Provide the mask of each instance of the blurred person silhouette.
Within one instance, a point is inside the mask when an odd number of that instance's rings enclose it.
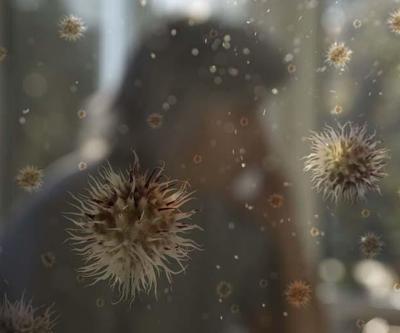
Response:
[[[188,20],[179,20],[160,25],[144,37],[130,60],[121,86],[114,97],[102,95],[95,97],[88,111],[87,126],[84,130],[84,141],[79,151],[56,162],[48,171],[65,172],[57,181],[48,181],[30,206],[20,210],[17,217],[9,223],[3,237],[0,270],[3,281],[0,288],[13,300],[24,294],[33,296],[35,304],[53,304],[60,317],[55,332],[245,332],[318,333],[327,331],[315,294],[306,308],[296,309],[287,304],[284,293],[286,286],[293,280],[303,279],[313,284],[314,276],[302,254],[300,243],[292,234],[296,230],[295,219],[283,167],[268,164],[280,154],[268,145],[269,137],[262,126],[260,109],[271,89],[284,83],[285,73],[280,54],[261,33],[256,34],[250,26],[239,27],[229,26],[215,20],[199,23]],[[167,174],[173,178],[188,180],[197,195],[193,204],[202,211],[193,217],[193,222],[205,230],[192,236],[205,250],[194,252],[185,272],[175,276],[171,285],[163,277],[159,279],[158,296],[138,294],[131,309],[127,303],[111,304],[117,297],[105,282],[88,287],[77,278],[76,270],[82,262],[65,242],[65,228],[71,225],[63,216],[64,212],[72,210],[70,193],[81,193],[86,188],[89,174],[96,175],[98,169],[107,159],[115,169],[127,169],[133,159],[132,148],[138,154],[141,166],[152,169],[164,160]],[[222,280],[232,285],[232,295],[221,300],[215,289]],[[50,250],[57,260],[52,268],[46,268],[41,262],[41,255]],[[268,204],[268,198],[275,193],[284,196],[283,206]],[[154,113],[162,116],[160,127],[148,120]],[[77,171],[79,161],[88,161],[88,170]],[[104,307],[95,307],[98,299],[105,299]],[[101,156],[101,161],[95,161],[96,156]]]

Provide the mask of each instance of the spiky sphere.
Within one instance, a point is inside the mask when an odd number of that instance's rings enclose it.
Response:
[[[287,302],[291,305],[297,307],[302,307],[306,305],[310,302],[312,295],[312,291],[311,287],[307,282],[300,280],[296,280],[289,284],[286,290],[285,294]]]
[[[360,248],[361,251],[364,256],[371,259],[375,257],[381,252],[384,245],[380,237],[373,233],[370,232],[361,237]]]
[[[334,42],[330,47],[327,52],[326,58],[326,62],[330,65],[334,66],[336,68],[341,69],[345,68],[349,61],[351,60],[352,50],[351,50],[342,43]]]
[[[353,202],[365,198],[366,192],[373,191],[381,192],[378,183],[386,174],[384,170],[386,166],[388,158],[388,150],[379,147],[380,142],[374,139],[375,134],[367,134],[367,130],[366,125],[361,126],[349,123],[342,125],[338,125],[337,130],[327,125],[321,133],[313,133],[308,140],[311,142],[311,154],[305,157],[305,166],[304,170],[311,173],[311,178],[313,185],[317,192],[322,192],[324,198],[329,198],[336,202],[340,200]]]
[[[31,166],[29,165],[19,170],[17,175],[16,177],[16,181],[19,186],[28,192],[32,192],[36,191],[42,186],[43,182],[43,171],[35,166]]]
[[[83,37],[84,34],[87,29],[83,21],[80,17],[73,15],[69,15],[62,18],[59,23],[59,36],[63,39],[69,41],[74,42],[78,40]]]
[[[391,13],[387,21],[387,23],[391,31],[399,35],[400,33],[400,9],[397,10]]]
[[[33,308],[32,301],[26,302],[23,297],[18,301],[10,302],[5,295],[3,302],[0,303],[0,332],[21,333],[52,333],[56,321],[52,307],[48,307],[38,313],[38,309]]]
[[[171,282],[171,275],[184,271],[184,261],[188,260],[190,251],[200,248],[193,240],[186,238],[185,234],[195,229],[201,229],[197,225],[189,224],[185,221],[193,215],[195,211],[182,211],[181,207],[190,200],[192,193],[187,191],[188,183],[166,179],[163,173],[163,166],[150,172],[141,173],[137,157],[132,165],[127,172],[115,172],[110,165],[102,169],[98,178],[92,177],[87,193],[76,196],[77,203],[75,206],[78,210],[70,220],[74,223],[75,227],[69,230],[70,237],[77,253],[84,257],[85,263],[79,272],[94,283],[103,280],[108,280],[112,288],[117,287],[121,300],[133,300],[137,292],[144,291],[148,293],[152,290],[156,293],[158,275],[163,272]],[[176,270],[172,267],[173,262],[180,269]]]

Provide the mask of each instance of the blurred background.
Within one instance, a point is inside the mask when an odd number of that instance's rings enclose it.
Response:
[[[343,0],[102,0],[0,0],[0,46],[8,49],[8,55],[0,65],[0,129],[1,141],[0,178],[0,213],[2,225],[6,224],[13,212],[28,204],[32,196],[16,187],[15,178],[18,170],[29,164],[45,169],[47,182],[56,179],[63,170],[56,167],[61,159],[78,150],[87,150],[87,161],[100,160],[105,153],[101,147],[82,145],[88,121],[98,121],[101,127],[107,116],[101,113],[82,116],[82,111],[93,112],[89,106],[95,94],[112,95],[119,87],[128,57],[144,33],[172,17],[189,16],[199,20],[215,17],[235,25],[252,25],[262,35],[268,36],[282,55],[281,61],[288,69],[288,79],[283,86],[267,91],[268,101],[259,111],[259,120],[269,133],[280,158],[267,162],[288,170],[287,182],[294,194],[298,235],[310,261],[318,273],[316,294],[327,314],[326,332],[346,332],[391,333],[400,332],[400,267],[399,263],[400,247],[399,171],[400,161],[400,95],[397,90],[400,77],[400,37],[390,32],[386,23],[389,14],[400,5],[400,1]],[[388,175],[382,185],[382,195],[372,194],[367,201],[352,205],[337,205],[324,201],[311,190],[309,178],[304,174],[302,157],[310,151],[305,139],[312,130],[319,130],[326,124],[344,123],[349,120],[367,124],[392,152]],[[74,13],[83,19],[88,28],[83,39],[75,43],[66,43],[58,37],[58,22],[62,16]],[[352,63],[345,71],[339,71],[326,67],[325,56],[327,50],[334,41],[344,41],[353,51]],[[367,231],[379,234],[385,245],[381,254],[375,260],[365,260],[360,253],[360,239]],[[164,112],[162,104],[155,112]],[[342,113],[334,112],[339,107]]]

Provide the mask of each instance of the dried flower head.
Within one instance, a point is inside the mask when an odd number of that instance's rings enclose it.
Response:
[[[21,169],[20,169],[16,177],[16,181],[19,186],[25,190],[29,192],[32,192],[37,190],[42,186],[43,182],[43,171],[34,166],[27,166]]]
[[[200,247],[194,241],[184,236],[194,229],[201,229],[197,225],[189,224],[185,221],[193,215],[196,211],[181,211],[182,206],[191,199],[192,192],[187,192],[188,184],[180,181],[165,179],[163,166],[150,172],[141,172],[136,154],[134,162],[127,172],[115,172],[110,165],[101,169],[99,178],[92,177],[86,194],[81,194],[75,197],[77,202],[75,206],[78,210],[70,219],[74,224],[74,228],[68,230],[76,252],[85,258],[85,264],[79,272],[94,283],[107,279],[112,287],[117,287],[120,295],[120,301],[128,299],[133,300],[137,292],[144,291],[148,293],[153,289],[156,294],[157,278],[163,272],[171,283],[171,274],[176,274],[185,270],[183,263],[189,259],[189,252]],[[181,268],[176,271],[171,265]]]
[[[310,230],[310,234],[312,237],[316,237],[320,236],[320,230],[316,227],[312,227]]]
[[[302,307],[306,305],[310,302],[311,298],[312,292],[311,286],[306,282],[301,280],[297,280],[291,283],[290,283],[286,290],[285,295],[288,303],[293,306],[298,307]]]
[[[338,43],[336,42],[332,44],[328,50],[326,57],[326,62],[330,65],[334,66],[336,68],[341,69],[345,68],[348,63],[351,59],[351,56],[353,52],[347,47],[346,47],[344,43]]]
[[[292,64],[289,64],[287,68],[288,72],[291,74],[295,73],[297,69],[296,65]]]
[[[343,107],[339,105],[335,105],[335,107],[331,110],[331,114],[334,115],[339,115],[343,113]]]
[[[56,321],[52,307],[48,307],[38,314],[38,309],[33,308],[32,301],[25,302],[23,297],[18,301],[11,303],[5,295],[3,302],[0,303],[0,332],[21,333],[52,333]]]
[[[280,208],[283,206],[284,202],[284,197],[280,194],[275,193],[271,195],[270,195],[268,199],[269,204],[274,208]]]
[[[364,199],[367,192],[372,191],[380,192],[378,183],[386,174],[384,170],[388,159],[388,150],[378,147],[379,141],[374,140],[375,134],[367,135],[367,130],[366,125],[360,126],[348,122],[337,129],[335,129],[327,125],[322,133],[313,133],[309,139],[311,143],[311,154],[305,157],[305,166],[304,170],[311,173],[313,186],[317,191],[323,193],[324,198],[330,198],[336,202],[341,199],[352,202]]]
[[[162,125],[163,117],[161,114],[157,113],[151,113],[147,118],[147,122],[150,127],[154,129],[160,128]]]
[[[377,256],[381,251],[384,245],[379,236],[369,232],[370,233],[368,233],[361,237],[360,248],[361,251],[364,256],[371,259]]]
[[[397,10],[391,13],[387,21],[388,27],[389,25],[390,30],[396,34],[400,34],[400,9]]]
[[[59,35],[62,39],[73,42],[78,40],[83,37],[84,33],[87,29],[82,19],[81,18],[74,15],[69,15],[62,18],[59,23]]]
[[[356,30],[357,29],[361,28],[362,24],[362,21],[359,19],[355,19],[353,22],[353,26]]]
[[[8,53],[6,48],[2,47],[0,47],[0,63],[4,61],[7,56]]]
[[[217,295],[222,299],[228,298],[232,293],[233,289],[232,284],[226,281],[220,281],[217,286],[216,291]]]

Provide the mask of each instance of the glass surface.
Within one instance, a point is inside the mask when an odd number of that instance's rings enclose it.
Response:
[[[185,0],[0,0],[0,180],[0,332],[220,332],[341,333],[345,332],[400,333],[399,192],[400,137],[397,83],[400,77],[400,1],[340,0]]]

